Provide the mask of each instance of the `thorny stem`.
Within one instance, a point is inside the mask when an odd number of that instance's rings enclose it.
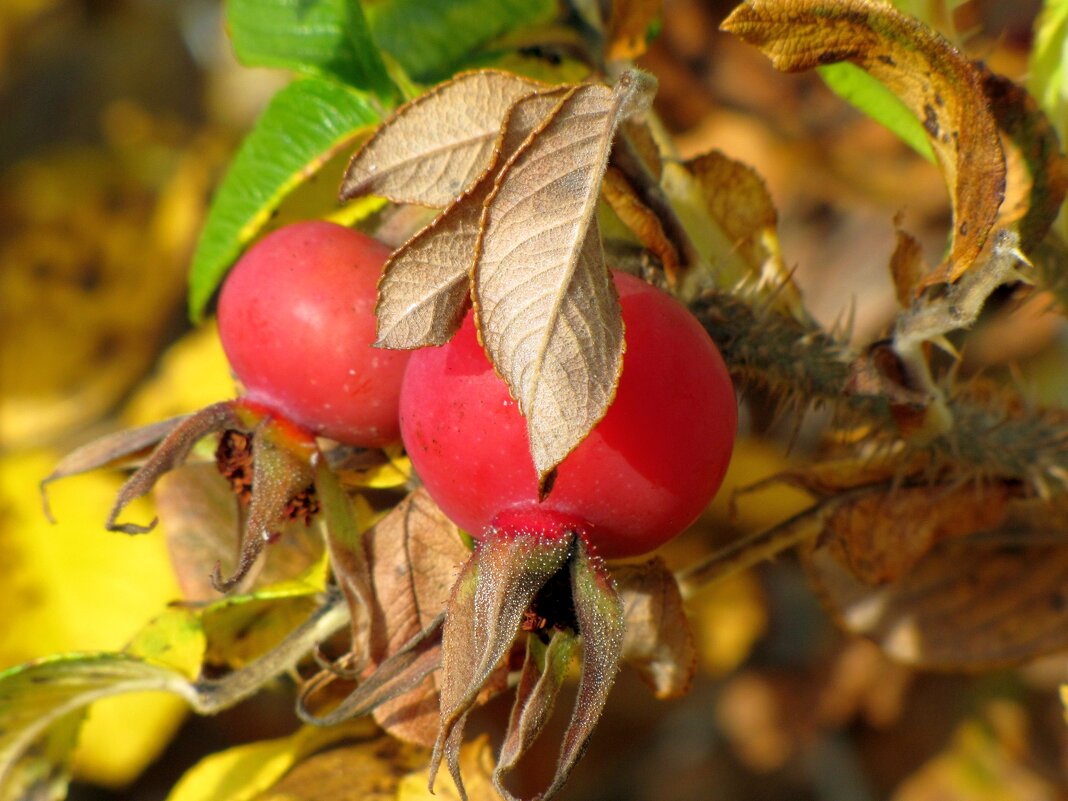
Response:
[[[704,560],[676,574],[683,598],[688,599],[710,585],[720,582],[794,547],[818,535],[823,529],[829,517],[843,505],[855,499],[861,491],[851,491],[820,502],[776,525],[745,537],[720,549]]]

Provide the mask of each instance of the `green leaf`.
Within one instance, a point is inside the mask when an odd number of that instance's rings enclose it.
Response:
[[[276,95],[240,148],[215,196],[194,255],[190,278],[189,313],[194,322],[200,320],[212,295],[233,262],[266,222],[285,196],[310,177],[339,150],[349,146],[359,134],[380,119],[363,95],[334,83],[318,79],[305,79],[290,84]]]
[[[840,62],[819,67],[818,71],[825,83],[837,94],[862,112],[887,128],[928,161],[935,163],[935,157],[921,122],[886,86],[859,67],[849,62]]]
[[[1068,115],[1068,64],[1064,58],[1064,50],[1068,36],[1068,0],[1046,0],[1043,10],[1035,24],[1035,39],[1028,65],[1028,87],[1044,111],[1049,115],[1057,129],[1063,136]]]
[[[552,0],[420,0],[372,0],[365,4],[367,18],[374,38],[381,48],[391,55],[412,78],[426,82],[436,82],[447,78],[472,55],[472,51],[514,29],[547,21],[556,14],[556,3]]]
[[[192,685],[178,672],[167,666],[123,654],[75,654],[44,658],[0,673],[0,720],[4,721],[0,734],[0,788],[5,785],[13,769],[32,746],[49,733],[50,726],[63,722],[64,728],[71,720],[67,716],[95,700],[122,693],[150,690],[161,690],[176,693],[193,703],[195,695]]]
[[[332,77],[359,89],[369,91],[387,102],[395,96],[395,89],[372,37],[358,0],[227,0],[227,21],[237,56],[245,65],[285,68],[305,74]]]

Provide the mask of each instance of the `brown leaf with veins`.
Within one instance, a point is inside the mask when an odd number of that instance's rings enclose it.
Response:
[[[992,528],[1001,523],[1014,490],[1003,484],[990,484],[982,486],[968,485],[955,488],[932,486],[902,488],[885,492],[879,489],[837,509],[830,518],[825,534],[829,539],[826,548],[860,580],[874,586],[894,581],[905,575],[937,542]]]
[[[379,298],[376,308],[378,345],[390,348],[413,348],[443,344],[449,340],[462,322],[474,261],[484,203],[492,190],[497,173],[529,137],[551,118],[571,88],[563,87],[527,95],[519,99],[508,112],[493,150],[492,161],[477,183],[394,253],[386,264],[379,285]]]
[[[1068,649],[1068,589],[1068,548],[1063,541],[1063,533],[1068,527],[1068,507],[1036,499],[1010,501],[1004,521],[992,529],[939,542],[898,581],[876,588],[856,578],[825,543],[804,552],[806,567],[824,603],[848,631],[871,638],[895,659],[919,667],[955,670],[985,670],[1026,662],[1039,656]]]
[[[761,49],[779,70],[793,72],[849,60],[888,86],[922,122],[950,192],[954,221],[949,252],[943,264],[927,279],[926,283],[954,282],[975,263],[993,228],[1004,195],[1006,167],[995,121],[988,107],[981,71],[942,37],[888,4],[867,0],[748,0],[729,16],[722,27]]]
[[[583,440],[609,407],[622,369],[623,329],[618,299],[604,262],[595,214],[602,180],[618,124],[626,115],[643,111],[651,101],[654,79],[634,70],[623,75],[614,90],[598,84],[584,85],[567,98],[558,114],[512,158],[497,180],[496,187],[486,204],[473,283],[473,297],[480,337],[494,366],[507,383],[527,420],[532,455],[540,487],[553,469]]]
[[[503,117],[516,100],[544,86],[540,83],[509,73],[491,69],[461,74],[399,108],[353,156],[338,193],[344,201],[367,193],[382,196],[395,202],[444,207],[469,188],[489,166]]]
[[[470,554],[460,538],[458,528],[447,519],[422,487],[412,493],[366,534],[364,539],[371,570],[376,599],[372,629],[375,635],[370,645],[371,660],[379,664],[427,627],[442,613],[459,568]],[[438,693],[433,677],[427,677],[413,689],[377,707],[374,712],[375,720],[394,736],[429,747],[433,745],[438,729]]]
[[[623,660],[637,669],[642,678],[653,690],[657,698],[664,699],[681,696],[689,690],[696,670],[697,652],[692,630],[685,612],[677,581],[662,560],[658,557],[641,564],[626,564],[616,567],[613,572],[624,609],[625,629],[623,644]]]

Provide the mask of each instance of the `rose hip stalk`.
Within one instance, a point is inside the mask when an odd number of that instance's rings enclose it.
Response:
[[[720,485],[730,457],[737,420],[736,402],[725,364],[705,331],[679,302],[635,277],[614,273],[626,331],[626,351],[617,394],[605,417],[559,466],[547,498],[540,500],[523,417],[482,351],[471,314],[448,345],[414,352],[402,386],[400,412],[402,437],[417,473],[444,512],[481,542],[454,587],[445,622],[441,722],[433,766],[445,755],[458,782],[457,756],[465,719],[484,681],[508,651],[520,624],[535,631],[495,780],[502,793],[501,777],[521,755],[547,718],[576,635],[582,636],[584,666],[575,711],[548,796],[558,789],[583,748],[618,666],[622,639],[622,610],[602,558],[632,556],[650,551],[683,531],[704,509]]]
[[[247,574],[259,554],[287,519],[312,519],[324,497],[335,498],[333,479],[314,438],[321,435],[355,447],[378,447],[397,440],[399,432],[397,413],[400,384],[409,353],[374,349],[377,283],[390,250],[370,237],[346,227],[322,221],[306,221],[277,229],[250,248],[232,269],[222,289],[218,311],[219,337],[235,374],[245,388],[244,397],[214,404],[192,415],[106,438],[68,456],[45,482],[92,469],[155,446],[149,458],[123,485],[107,523],[108,529],[140,534],[154,527],[116,521],[126,504],[148,492],[163,473],[182,464],[196,443],[211,433],[221,434],[215,460],[238,496],[243,518],[239,563],[233,575],[223,578],[217,565],[212,581],[219,590],[230,590]]]

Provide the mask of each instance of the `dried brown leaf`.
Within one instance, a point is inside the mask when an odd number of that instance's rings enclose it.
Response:
[[[262,801],[344,801],[349,798],[364,801],[392,801],[396,799],[402,779],[406,772],[417,770],[425,760],[425,751],[380,734],[374,737],[361,738],[358,742],[341,744],[304,759],[297,764],[276,784],[264,793],[256,796]]]
[[[1025,662],[1044,654],[1068,649],[1068,619],[1063,612],[1068,602],[1068,550],[1061,535],[1068,523],[1068,510],[1040,500],[1011,502],[1005,522],[990,531],[939,542],[899,580],[876,589],[855,577],[825,544],[805,552],[806,566],[825,604],[847,630],[870,638],[896,660],[923,668],[982,670]]]
[[[828,522],[825,535],[830,537],[826,547],[857,579],[874,586],[897,580],[906,574],[937,542],[993,528],[1001,523],[1013,491],[1003,483],[983,486],[968,485],[954,488],[938,487],[908,487],[887,492],[875,491],[837,509]]]
[[[990,109],[1002,134],[1002,144],[1005,151],[1007,174],[1006,196],[999,213],[998,227],[1013,225],[1019,230],[1021,248],[1028,253],[1042,241],[1055,220],[1068,188],[1068,168],[1055,130],[1032,96],[1023,88],[1007,78],[997,75],[980,65],[984,86]]]
[[[470,554],[463,544],[456,526],[446,518],[423,488],[412,493],[365,535],[376,599],[372,629],[371,658],[377,665],[399,651],[409,640],[428,628],[444,609],[459,568]],[[427,677],[411,690],[378,706],[374,713],[376,720],[394,736],[429,747],[433,745],[438,727],[438,693],[433,677]]]
[[[897,302],[901,308],[907,309],[911,304],[924,276],[929,272],[920,243],[910,234],[898,227],[896,231],[896,245],[890,261],[890,270],[894,283]]]
[[[626,629],[623,644],[623,660],[636,668],[643,679],[660,699],[678,697],[688,692],[696,670],[697,653],[693,634],[683,604],[677,581],[660,557],[641,564],[628,564],[615,568],[614,573],[624,610]]]
[[[644,204],[623,173],[611,165],[605,174],[602,190],[603,195],[616,214],[640,241],[642,245],[657,257],[671,281],[677,280],[679,269],[679,253],[665,231],[661,221],[654,211]]]
[[[493,160],[486,172],[470,190],[455,200],[436,218],[394,253],[386,264],[379,285],[379,298],[376,308],[378,345],[391,348],[412,348],[443,344],[449,340],[462,322],[477,245],[484,203],[492,190],[499,170],[536,130],[551,118],[570,89],[566,87],[523,96],[509,110],[493,150]]]
[[[636,58],[646,51],[648,28],[660,13],[662,0],[615,0],[611,6],[611,14],[607,23],[605,55],[606,60],[611,61]]]
[[[851,61],[888,86],[922,122],[951,195],[954,218],[950,247],[945,261],[928,279],[928,283],[957,280],[975,263],[995,223],[1004,193],[1006,168],[994,118],[988,109],[981,71],[945,39],[887,3],[864,0],[749,0],[730,15],[722,27],[761,49],[781,71],[798,71],[843,61]]]
[[[713,250],[718,253],[717,268],[730,281],[755,280],[758,290],[772,297],[772,305],[802,320],[803,310],[800,293],[782,258],[777,231],[778,214],[764,181],[751,167],[728,157],[716,150],[687,161],[683,167],[696,183],[695,189],[713,225],[707,226],[703,236],[715,239]]]
[[[480,335],[489,356],[526,416],[533,458],[540,485],[557,464],[580,443],[609,408],[622,367],[623,331],[618,300],[603,260],[595,213],[601,183],[619,120],[649,104],[653,90],[652,79],[643,73],[627,72],[613,90],[601,85],[585,85],[566,99],[560,112],[507,165],[486,205],[473,284],[473,296]]]
[[[376,194],[397,202],[443,207],[469,188],[483,173],[491,161],[502,119],[515,100],[544,86],[532,80],[501,71],[482,70],[462,74],[440,85],[398,109],[357,152],[350,162],[339,191],[343,201],[365,194]]]

